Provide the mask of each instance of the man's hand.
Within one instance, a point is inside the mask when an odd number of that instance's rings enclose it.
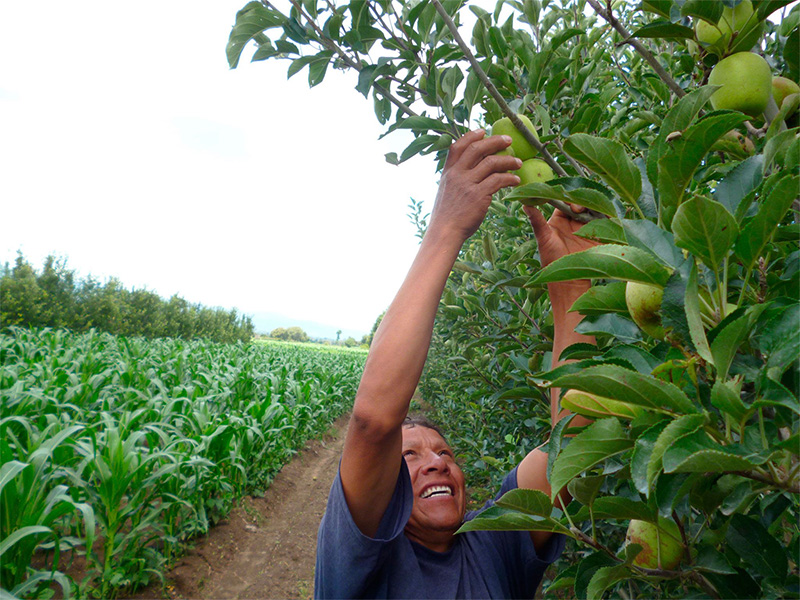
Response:
[[[486,138],[484,129],[467,133],[452,145],[448,154],[432,214],[430,229],[439,233],[457,235],[462,243],[476,231],[485,217],[492,199],[492,195],[504,187],[519,185],[519,176],[508,172],[521,167],[521,160],[509,155],[496,156],[497,152],[510,146],[511,138],[507,136],[493,136]]]
[[[555,210],[551,218],[547,221],[540,211],[534,207],[525,206],[524,210],[532,224],[537,241],[543,268],[558,259],[573,253],[589,249],[599,243],[574,235],[584,224],[572,219],[560,210]],[[570,208],[576,213],[584,212],[586,208],[579,205],[571,204]]]

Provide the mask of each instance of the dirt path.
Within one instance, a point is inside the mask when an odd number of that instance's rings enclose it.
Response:
[[[168,595],[174,599],[304,599],[312,597],[317,529],[325,508],[330,487],[335,476],[342,450],[348,416],[339,419],[324,440],[312,442],[288,464],[278,474],[263,498],[248,498],[205,536],[197,540],[194,549],[181,559],[173,570],[166,575]],[[159,585],[136,595],[139,600],[164,597]]]

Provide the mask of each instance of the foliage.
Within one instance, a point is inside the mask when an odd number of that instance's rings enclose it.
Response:
[[[12,327],[10,334],[0,334],[0,429],[4,442],[0,451],[0,588],[17,597],[49,597],[51,581],[58,583],[64,596],[114,598],[122,589],[139,587],[168,567],[190,539],[224,516],[240,497],[262,491],[277,472],[307,440],[324,432],[333,420],[351,407],[366,354],[350,349],[269,342],[224,345],[205,341],[149,340],[91,332],[79,335],[63,330],[28,330]],[[85,578],[73,583],[63,571],[77,557],[86,563]]]
[[[699,19],[716,24],[725,8],[741,1],[647,0],[635,3],[588,0],[503,0],[482,3],[459,0],[379,0],[344,3],[290,0],[284,13],[271,2],[250,2],[239,12],[228,45],[228,61],[235,68],[248,42],[256,43],[252,60],[285,59],[290,77],[307,67],[310,86],[321,84],[329,66],[357,72],[357,92],[372,97],[376,117],[388,133],[403,129],[415,137],[407,147],[386,157],[398,164],[418,154],[435,154],[440,167],[451,140],[476,125],[487,126],[503,115],[525,113],[538,128],[542,156],[560,177],[497,195],[479,232],[468,241],[444,292],[422,388],[442,423],[453,424],[470,481],[480,490],[550,434],[548,398],[550,387],[581,390],[640,407],[644,415],[631,420],[608,416],[581,430],[570,430],[567,419],[553,427],[549,445],[551,484],[570,488],[574,501],[566,508],[540,493],[519,493],[470,527],[560,530],[575,541],[547,595],[569,592],[577,597],[794,597],[798,592],[800,466],[798,424],[800,381],[798,226],[795,212],[799,178],[798,96],[778,107],[770,103],[763,117],[750,118],[737,111],[712,111],[708,101],[715,88],[705,85],[712,65],[732,52],[752,50],[766,57],[773,72],[798,80],[800,7],[787,10],[788,0],[753,0],[754,17],[721,48],[699,43],[693,28]],[[592,220],[581,232],[605,244],[541,269],[534,240],[520,207],[536,198],[582,204],[609,218]],[[579,331],[595,336],[598,345],[570,347],[560,357],[574,362],[552,370],[552,322],[546,284],[580,278],[595,283],[573,308],[585,316]],[[640,568],[632,563],[638,547],[623,545],[628,520],[657,522],[659,516],[676,521],[686,548],[683,564],[674,570]],[[666,341],[652,339],[632,322],[624,298],[628,280],[664,287],[661,311]],[[413,200],[411,215],[423,234],[425,221]],[[732,130],[754,148],[727,137]]]
[[[234,309],[229,311],[190,303],[176,295],[167,300],[146,289],[125,289],[119,280],[112,278],[103,285],[90,277],[77,281],[74,271],[68,270],[65,260],[50,255],[45,260],[42,270],[38,274],[19,252],[13,267],[6,264],[0,275],[0,322],[5,332],[12,326],[66,328],[79,333],[94,329],[117,335],[149,337],[179,337],[185,339],[204,339],[225,343],[249,341],[253,335],[253,324],[249,316],[240,314]]]
[[[301,328],[297,326],[286,328],[280,327],[275,329],[270,332],[270,337],[279,340],[301,342],[308,342],[309,338],[305,331]]]

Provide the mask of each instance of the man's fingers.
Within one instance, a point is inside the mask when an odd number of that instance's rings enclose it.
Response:
[[[486,132],[482,129],[476,129],[478,130],[469,131],[451,145],[448,154],[445,165],[445,169],[458,161],[467,149],[471,147],[472,144],[484,138]]]
[[[495,173],[501,173],[519,169],[521,166],[521,161],[515,157],[507,155],[499,155],[492,154],[481,160],[475,168],[476,181],[481,181]]]
[[[541,240],[547,232],[549,228],[549,224],[541,212],[535,207],[525,205],[523,209],[530,221],[534,231],[537,240]]]
[[[520,181],[519,177],[513,173],[503,172],[496,172],[487,177],[481,182],[478,185],[482,194],[492,195],[503,188],[519,185]]]
[[[467,169],[471,169],[475,167],[484,159],[510,146],[512,139],[508,136],[491,136],[470,144],[463,154],[463,167]]]

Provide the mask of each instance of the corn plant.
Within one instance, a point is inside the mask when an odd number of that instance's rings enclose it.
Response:
[[[117,337],[93,332],[77,335],[65,331],[13,329],[11,335],[0,335],[0,430],[8,443],[0,447],[2,589],[21,596],[37,597],[49,594],[54,580],[65,595],[110,598],[159,576],[181,552],[187,540],[222,519],[241,496],[261,492],[295,451],[348,408],[356,389],[365,357],[364,352],[339,352],[282,344],[226,344]],[[66,550],[85,556],[86,566],[81,581],[73,581],[63,574]],[[47,558],[48,569],[34,568]]]

